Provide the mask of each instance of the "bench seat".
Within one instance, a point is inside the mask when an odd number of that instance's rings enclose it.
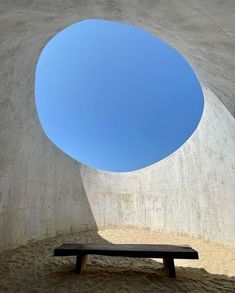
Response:
[[[163,269],[169,277],[176,277],[174,263],[174,259],[198,259],[198,252],[189,246],[185,245],[180,246],[172,245],[161,244],[157,245],[153,244],[91,244],[79,244],[67,243],[55,248],[54,252],[54,256],[77,256],[76,265],[76,272],[80,274],[87,262],[87,255],[92,254],[98,255],[115,256],[122,256],[138,258],[163,258]]]

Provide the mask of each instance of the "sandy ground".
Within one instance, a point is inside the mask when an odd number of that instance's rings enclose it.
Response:
[[[110,229],[97,232],[85,232],[73,234],[60,235],[56,237],[31,243],[27,245],[19,247],[13,250],[5,251],[0,254],[0,292],[105,292],[235,292],[235,248],[188,237],[156,232],[140,229],[126,229]],[[176,267],[177,279],[172,279],[165,276],[161,270],[161,260],[125,258],[100,256],[89,256],[87,271],[78,276],[74,271],[75,257],[52,257],[53,248],[64,242],[103,243],[139,243],[152,244],[157,243],[180,244],[189,244],[199,252],[200,260],[175,260]]]

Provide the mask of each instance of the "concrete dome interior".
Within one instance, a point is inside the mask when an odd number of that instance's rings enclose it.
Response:
[[[0,249],[16,247],[32,239],[41,239],[70,231],[96,230],[113,226],[123,227],[125,226],[149,228],[153,230],[184,234],[227,244],[235,244],[235,182],[234,178],[235,160],[235,126],[234,117],[235,111],[234,88],[235,81],[234,42],[235,19],[234,15],[235,1],[229,0],[224,2],[210,0],[174,1],[107,1],[103,0],[95,1],[17,1],[0,1],[0,103]],[[44,134],[35,109],[34,90],[35,66],[42,48],[57,32],[77,21],[90,18],[100,18],[121,21],[139,26],[167,41],[186,57],[194,68],[203,87],[205,102],[204,114],[198,128],[187,142],[179,150],[157,164],[145,169],[129,173],[109,173],[92,169],[68,157],[53,145]]]

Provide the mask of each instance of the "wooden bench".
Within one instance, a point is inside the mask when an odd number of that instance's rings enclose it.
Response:
[[[87,255],[90,254],[112,256],[122,256],[138,258],[163,258],[163,269],[169,277],[176,277],[174,262],[174,259],[198,259],[198,252],[193,249],[189,246],[162,245],[158,245],[126,244],[64,244],[54,249],[54,256],[77,256],[76,261],[76,272],[80,274],[87,262]]]

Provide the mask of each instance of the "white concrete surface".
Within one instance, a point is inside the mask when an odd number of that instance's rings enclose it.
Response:
[[[31,239],[39,239],[72,230],[76,231],[113,226],[139,226],[157,230],[169,231],[191,235],[230,244],[235,244],[235,140],[234,135],[235,123],[232,115],[235,111],[234,89],[235,79],[234,37],[235,33],[235,1],[203,0],[184,1],[180,0],[113,1],[109,0],[81,1],[71,0],[64,1],[46,0],[37,1],[17,0],[1,0],[0,5],[0,248],[10,248],[26,242]],[[116,174],[98,171],[82,165],[65,155],[50,142],[41,129],[35,109],[34,90],[35,67],[40,51],[46,43],[55,33],[69,25],[84,18],[106,18],[136,24],[159,36],[178,49],[194,67],[204,88],[206,103],[203,118],[196,132],[182,148],[160,163],[134,173]]]
[[[235,198],[234,194],[235,188],[234,171],[235,161],[234,157],[235,141],[234,131],[235,127],[234,120],[229,113],[217,98],[208,88],[204,92],[206,100],[204,114],[200,126],[189,140],[177,151],[167,158],[149,167],[136,172],[117,174],[98,171],[82,166],[81,170],[83,182],[93,215],[99,228],[110,226],[135,226],[176,233],[181,233],[225,243],[235,243]]]

